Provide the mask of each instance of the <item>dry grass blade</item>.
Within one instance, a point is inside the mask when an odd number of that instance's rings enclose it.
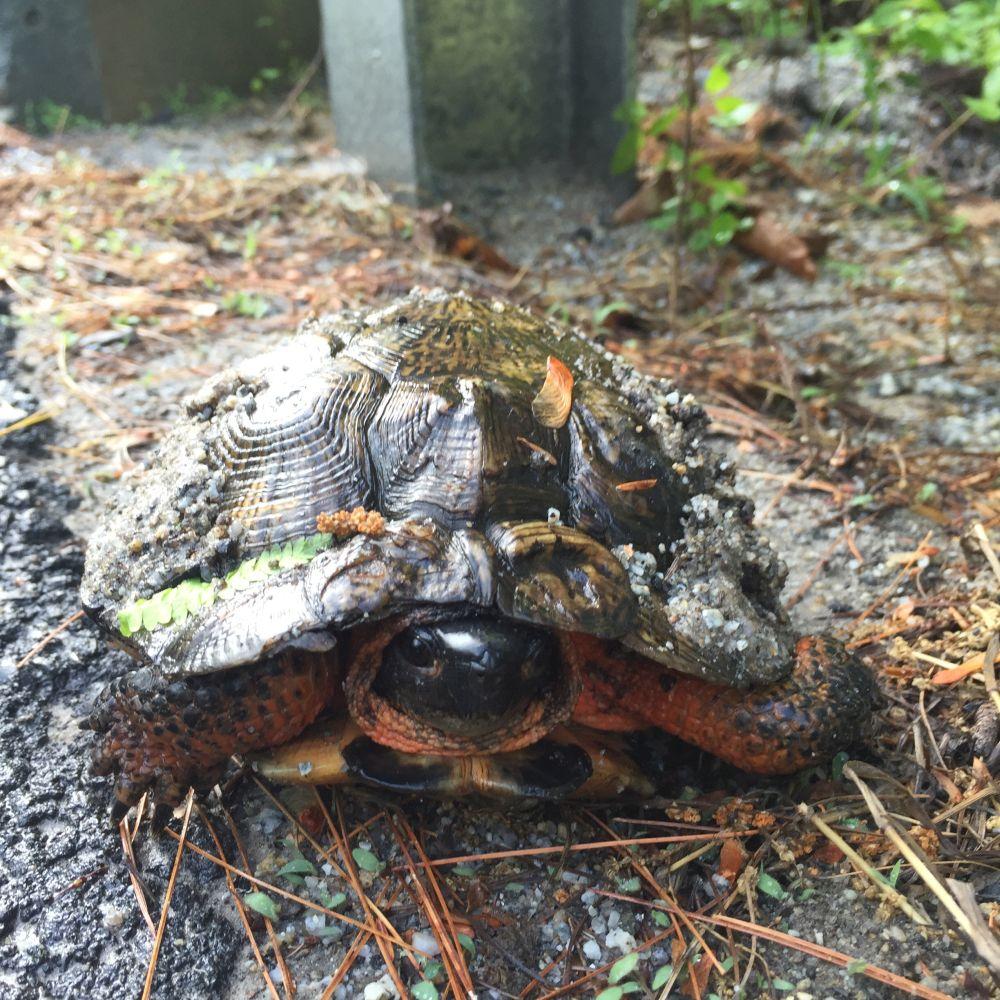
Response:
[[[998,687],[995,667],[1000,647],[1000,633],[995,633],[990,640],[983,658],[982,667],[986,689],[996,709],[1000,713],[1000,691]]]
[[[899,826],[870,787],[857,773],[854,766],[845,765],[843,773],[857,785],[879,829],[883,831],[953,918],[960,929],[995,974],[1000,974],[1000,944],[979,913],[979,920],[974,920],[935,871],[932,864],[924,852],[908,833]],[[956,881],[949,879],[947,883],[952,884]]]
[[[451,913],[443,894],[434,869],[425,852],[421,842],[404,816],[399,814],[399,822],[403,830],[419,856],[437,903],[436,909],[442,921],[442,932],[438,940],[442,947],[442,956],[447,952],[452,972],[463,990],[461,995],[452,987],[457,996],[474,997],[474,988],[458,935],[451,917]],[[414,875],[419,871],[401,836],[398,840],[407,863]],[[414,882],[421,894],[427,893],[421,881],[418,877]],[[428,899],[426,906],[428,910],[434,908]]]
[[[333,993],[353,967],[361,950],[372,936],[368,931],[361,931],[355,937],[344,956],[319,1000],[331,1000]],[[380,892],[376,900],[377,905],[387,909],[392,907],[401,891],[398,886],[390,896],[387,885]]]
[[[44,407],[31,414],[13,422],[0,429],[0,438],[47,420],[51,419],[56,415],[56,411]]]
[[[295,983],[284,957],[280,942],[274,930],[273,922],[269,918],[264,917],[264,925],[280,972],[287,997],[292,998],[295,993]],[[243,866],[249,871],[251,865],[237,827],[229,810],[222,806],[222,810],[235,842]],[[218,843],[220,856],[224,857],[221,847]],[[231,880],[228,870],[226,874],[227,880]]]
[[[365,894],[358,877],[356,867],[351,866],[345,870],[336,865],[336,870],[344,872],[344,878],[350,881],[359,897],[359,901],[365,909],[385,926],[392,941],[412,957],[416,952],[401,936],[377,903]],[[318,805],[323,815],[332,838],[345,859],[350,855],[353,862],[353,856],[349,850],[350,841],[359,834],[359,829],[347,834],[338,800],[338,815],[341,820],[340,832],[335,825],[315,786],[313,790]]]
[[[923,1000],[950,1000],[946,994],[907,979],[878,966],[867,963],[860,963],[852,956],[786,933],[779,930],[729,916],[689,913],[692,919],[717,925],[768,940],[843,968],[857,967],[859,973]],[[658,905],[669,910],[672,904],[662,902],[658,904],[632,896],[597,889],[600,895],[653,909]]]
[[[263,890],[285,898],[302,906],[319,912],[361,930],[367,931],[376,937],[381,937],[396,942],[396,938],[373,926],[354,919],[306,898],[287,891],[273,884],[261,879],[190,842],[186,848],[234,875],[244,879]],[[168,828],[165,833],[175,839],[179,839],[179,835]],[[416,954],[424,954],[418,950],[410,948]]]
[[[337,805],[339,825],[339,834],[325,808],[323,813],[327,820],[329,829],[343,858],[344,868],[366,915],[370,919],[376,912],[377,908],[364,890],[350,848],[350,844],[339,799]],[[382,955],[384,963],[396,989],[400,996],[406,996],[406,990],[396,966],[395,954],[392,941],[376,938],[376,943]],[[401,940],[394,927],[385,915],[378,911],[377,915],[397,939]]]
[[[78,610],[49,632],[31,648],[27,654],[20,660],[15,663],[15,670],[19,669],[28,663],[58,635],[77,621],[84,615],[84,610]]]
[[[300,835],[309,842],[314,849],[333,869],[339,877],[347,879],[347,873],[337,860],[334,854],[318,842],[290,811],[287,807],[256,774],[250,772],[250,777],[264,793],[275,807],[286,817]],[[321,809],[325,812],[325,807],[317,795],[317,800]]]
[[[258,966],[262,974],[266,987],[274,1000],[280,1000],[278,992],[270,976],[246,913],[246,909],[240,896],[230,873],[225,871],[226,882]],[[221,857],[227,860],[221,842],[208,817],[198,805],[198,814],[212,838]]]
[[[137,901],[139,909],[149,929],[151,936],[156,937],[156,926],[151,916],[138,872],[132,845],[133,835],[129,828],[126,816],[120,823],[119,828],[126,867]],[[136,810],[136,828],[138,828],[144,809],[145,795]]]
[[[187,841],[187,835],[193,803],[193,790],[189,789],[186,800],[181,832],[178,838],[178,845],[164,898],[142,993],[142,1000],[147,1000],[151,995],[158,959],[166,927],[170,904]]]
[[[589,971],[585,975],[556,989],[542,995],[538,1000],[554,1000],[559,997],[568,996],[580,996],[575,991],[580,987],[609,971],[616,962],[610,962]],[[654,946],[674,934],[672,929],[657,934],[637,947],[636,951],[645,950]]]
[[[866,876],[883,897],[905,913],[917,924],[925,926],[931,925],[932,921],[922,910],[918,910],[892,886],[859,854],[808,805],[802,802],[798,808],[824,836],[839,848],[852,863],[858,872]]]
[[[994,574],[1000,583],[1000,562],[992,546],[982,523],[977,522],[973,527],[973,531],[982,550],[989,563]]]
[[[894,592],[899,583],[903,580],[913,567],[925,554],[925,549],[933,536],[933,531],[928,531],[922,540],[903,565],[892,581],[883,591],[855,620],[855,626],[864,621]]]
[[[569,845],[556,845],[545,847],[518,849],[462,855],[434,860],[424,859],[419,864],[435,867],[514,858],[536,857],[557,854],[592,851],[631,846],[651,846],[681,843],[701,843],[733,838],[746,838],[760,833],[758,828],[741,831],[719,831],[708,833],[645,838],[625,838],[618,840],[587,842]]]
[[[672,903],[676,906],[676,902],[655,878],[646,866],[634,854],[623,847],[619,850],[629,861],[634,871],[649,885],[659,898]],[[693,923],[684,916],[682,910],[678,907],[677,914],[702,947],[704,953],[709,959],[720,975],[724,974],[724,968]],[[677,864],[683,867],[696,857],[708,850],[714,845],[708,844],[682,859]],[[606,832],[613,835],[614,831],[588,810],[586,814],[591,821]]]

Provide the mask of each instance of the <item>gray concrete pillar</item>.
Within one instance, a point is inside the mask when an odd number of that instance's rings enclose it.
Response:
[[[446,175],[545,162],[563,164],[598,178],[609,177],[609,162],[622,130],[611,114],[632,93],[636,0],[321,0],[327,72],[339,148],[366,159],[371,175],[379,181],[421,189],[434,196]]]

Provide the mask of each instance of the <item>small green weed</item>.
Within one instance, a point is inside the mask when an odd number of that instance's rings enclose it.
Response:
[[[224,295],[221,304],[224,310],[232,314],[258,319],[262,318],[268,313],[270,306],[266,298],[257,294],[246,292],[242,290],[237,290]]]

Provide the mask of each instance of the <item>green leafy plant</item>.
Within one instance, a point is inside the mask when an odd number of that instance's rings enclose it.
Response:
[[[378,874],[385,868],[385,864],[369,849],[359,847],[352,850],[352,855],[359,868],[370,873]]]
[[[225,295],[221,302],[223,309],[233,314],[259,319],[266,315],[270,308],[268,300],[263,296],[241,290],[236,290]]]
[[[187,617],[214,603],[218,599],[226,599],[231,594],[293,567],[308,564],[318,553],[332,546],[333,534],[317,533],[282,544],[245,561],[220,579],[205,582],[199,577],[184,580],[147,598],[140,598],[124,606],[118,613],[119,630],[123,636],[128,637],[141,630],[151,631],[170,624],[183,622]]]
[[[100,127],[101,123],[84,115],[75,112],[67,105],[58,103],[46,98],[26,102],[22,116],[25,127],[30,132],[42,135],[60,134],[67,129],[76,128],[85,128],[92,129]]]
[[[676,192],[662,202],[660,212],[649,224],[655,228],[675,231],[683,225],[688,245],[697,252],[726,245],[741,231],[752,227],[754,221],[740,209],[748,190],[742,181],[721,176],[698,149],[691,149],[687,158],[673,126],[685,115],[685,102],[679,101],[654,117],[642,102],[631,102],[618,109],[617,118],[626,124],[626,131],[613,156],[612,171],[621,172],[633,168],[644,145],[648,140],[668,136],[664,152],[654,169],[655,176],[670,180],[665,186]],[[709,69],[703,85],[703,97],[710,104],[710,122],[721,130],[743,126],[758,106],[727,92],[731,83],[730,75],[723,62],[717,62]],[[686,185],[684,179],[685,169],[688,175]]]
[[[895,54],[913,56],[924,62],[981,69],[984,74],[979,96],[964,98],[964,103],[971,113],[989,122],[1000,121],[1000,6],[993,0],[968,0],[948,5],[938,0],[882,0],[874,6],[869,15],[848,30],[848,35],[855,43],[872,51],[884,49]]]
[[[277,905],[272,898],[263,892],[255,891],[247,894],[242,898],[246,906],[265,917],[272,920],[278,919],[280,914]]]

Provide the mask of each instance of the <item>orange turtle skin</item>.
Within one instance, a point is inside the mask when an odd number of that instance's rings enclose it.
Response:
[[[499,730],[487,743],[446,736],[371,695],[359,678],[373,674],[382,649],[407,622],[399,620],[367,630],[351,648],[353,660],[343,685],[334,653],[290,653],[262,663],[250,671],[230,671],[189,682],[167,682],[151,672],[128,674],[106,690],[89,723],[104,736],[94,754],[97,773],[120,772],[116,811],[120,815],[149,788],[160,803],[177,804],[190,784],[201,789],[216,783],[229,757],[293,740],[327,709],[342,715],[346,707],[360,730],[381,745],[408,753],[452,757],[510,753],[531,745],[564,721],[604,732],[628,732],[657,727],[746,771],[763,775],[789,774],[829,757],[838,748],[856,740],[874,693],[869,672],[828,636],[806,636],[798,642],[794,669],[785,680],[746,690],[713,684],[666,668],[609,641],[578,633],[561,633],[559,640],[572,698],[533,704],[527,713]]]
[[[826,636],[805,636],[797,644],[794,669],[788,677],[769,685],[745,690],[714,684],[674,671],[590,636],[575,634],[563,638],[562,649],[582,676],[582,693],[575,706],[572,721],[595,729],[625,732],[657,727],[746,771],[762,775],[790,774],[829,757],[834,751],[857,740],[860,720],[865,720],[874,694],[870,673],[837,642]]]
[[[229,756],[284,742],[298,735],[334,700],[338,670],[335,658],[328,654],[312,654],[299,651],[262,662],[251,671],[230,671],[197,679],[196,683],[168,680],[150,669],[134,671],[117,679],[104,689],[85,725],[101,735],[92,755],[95,774],[118,774],[112,816],[117,820],[149,790],[158,804],[173,807],[181,801],[189,788],[208,789],[220,779]]]

